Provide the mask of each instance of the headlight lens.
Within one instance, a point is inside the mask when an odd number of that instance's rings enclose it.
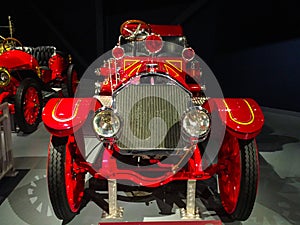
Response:
[[[121,122],[119,116],[116,115],[111,108],[102,108],[96,112],[93,119],[93,128],[94,130],[100,137],[105,138],[110,138],[115,136],[119,131],[121,127]]]
[[[210,116],[206,110],[201,107],[194,107],[192,108],[186,112],[183,118],[182,123],[183,128],[187,135],[197,139],[205,138],[209,131],[210,130],[211,120]]]
[[[0,86],[7,86],[9,84],[10,80],[10,75],[7,69],[3,68],[0,68]]]

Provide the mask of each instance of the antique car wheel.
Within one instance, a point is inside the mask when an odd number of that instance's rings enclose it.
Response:
[[[43,104],[41,89],[40,85],[35,79],[31,78],[27,78],[22,80],[17,90],[15,98],[15,106],[16,122],[22,132],[27,133],[31,133],[35,131],[41,121],[41,116],[42,112]]]
[[[75,142],[69,140],[73,137],[63,137],[63,138],[52,136],[49,146],[48,153],[48,163],[47,174],[48,188],[50,199],[52,206],[57,218],[67,221],[71,220],[75,215],[79,213],[84,201],[83,201],[85,182],[85,173],[80,171],[80,169],[76,163],[76,154],[77,146]]]
[[[72,64],[68,67],[67,72],[67,79],[66,81],[67,85],[67,89],[68,97],[74,97],[75,92],[78,85],[78,75],[76,70],[74,64]]]
[[[230,221],[236,220],[241,221],[247,220],[252,211],[254,204],[257,192],[259,165],[258,166],[257,148],[255,139],[247,140],[241,140],[233,136],[229,135],[225,137],[226,141],[219,152],[218,159],[219,170],[218,171],[218,179],[222,209],[223,216]]]

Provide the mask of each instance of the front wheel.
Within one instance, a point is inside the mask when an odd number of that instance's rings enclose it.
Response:
[[[39,84],[35,79],[31,78],[27,78],[22,80],[17,90],[15,98],[15,106],[16,122],[22,132],[27,133],[31,133],[35,131],[41,121],[41,117],[43,105],[42,95],[41,88]]]
[[[61,219],[65,221],[69,221],[77,214],[78,214],[83,205],[83,201],[85,185],[85,173],[79,165],[79,153],[77,145],[73,136],[60,138],[58,137],[52,136],[49,146],[48,153],[48,162],[47,173],[48,189],[51,203],[54,211],[57,218]]]
[[[253,209],[257,192],[259,168],[257,147],[255,139],[247,140],[241,140],[231,135],[227,134],[227,135],[218,156],[218,179],[221,203],[224,218],[230,221],[243,221],[248,219]]]

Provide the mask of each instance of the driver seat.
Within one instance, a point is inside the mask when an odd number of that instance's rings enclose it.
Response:
[[[32,54],[37,60],[40,67],[44,69],[49,69],[48,64],[49,59],[56,53],[56,48],[53,46],[38,46],[33,49]]]

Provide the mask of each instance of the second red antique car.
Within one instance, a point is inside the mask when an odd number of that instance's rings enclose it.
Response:
[[[10,33],[9,37],[0,36],[2,40],[0,43],[0,104],[6,101],[9,103],[10,112],[12,116],[14,125],[11,129],[25,133],[31,133],[35,131],[41,121],[42,110],[46,101],[51,97],[60,95],[73,97],[78,83],[78,79],[77,72],[73,63],[70,55],[57,50],[55,46],[43,46],[33,47],[23,46],[19,40],[13,37],[13,26],[9,16],[9,29]]]
[[[86,194],[92,195],[87,184],[88,177],[102,189],[108,191],[107,201],[97,201],[107,214],[107,218],[121,218],[124,211],[117,206],[117,200],[128,197],[117,195],[117,190],[131,191],[132,197],[148,199],[161,197],[159,204],[162,213],[172,213],[173,203],[182,209],[182,219],[194,219],[199,218],[196,201],[196,197],[199,191],[197,182],[215,178],[224,219],[243,221],[250,216],[255,201],[258,183],[259,167],[256,137],[262,129],[264,117],[259,105],[252,98],[223,98],[221,90],[211,71],[188,44],[180,25],[163,25],[149,24],[139,20],[128,20],[121,25],[119,41],[113,49],[96,60],[87,70],[81,80],[74,98],[53,98],[47,103],[43,112],[44,125],[51,134],[49,146],[47,176],[49,193],[54,212],[58,218],[67,221],[73,218],[80,211],[87,199]],[[185,182],[185,202],[173,200],[177,197],[176,190],[166,195],[169,185],[178,182]]]

